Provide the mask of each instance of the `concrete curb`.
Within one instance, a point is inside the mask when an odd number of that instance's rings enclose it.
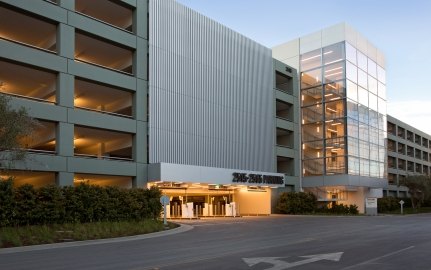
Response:
[[[159,237],[171,235],[185,232],[193,229],[193,226],[185,224],[178,224],[181,226],[170,230],[138,235],[114,238],[93,240],[79,241],[59,243],[48,244],[28,246],[17,247],[9,248],[4,248],[0,249],[0,254],[7,254],[23,252],[32,251],[49,250],[47,249],[63,248],[84,246],[93,245],[104,244],[125,242],[132,241],[141,240]]]

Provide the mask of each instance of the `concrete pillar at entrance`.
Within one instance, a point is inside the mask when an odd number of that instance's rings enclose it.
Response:
[[[167,204],[166,207],[166,218],[170,218],[170,213],[171,215],[170,211],[171,207],[170,208],[170,204]]]
[[[225,209],[225,216],[232,216],[232,206],[230,204],[226,204]]]
[[[56,177],[56,184],[59,186],[73,186],[74,182],[74,173],[64,172],[59,172]]]
[[[203,216],[209,216],[209,204],[208,203],[204,203]]]
[[[208,214],[209,216],[213,216],[213,205],[212,204],[208,204]]]
[[[230,204],[231,206],[232,216],[235,217],[236,215],[236,203],[235,202],[231,202]]]
[[[195,217],[193,215],[193,204],[192,202],[190,203],[182,204],[182,218],[191,218]]]

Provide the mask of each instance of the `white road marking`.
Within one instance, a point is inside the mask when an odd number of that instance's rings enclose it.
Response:
[[[377,261],[384,258],[389,257],[407,250],[414,248],[414,246],[412,246],[396,251],[390,253],[377,257],[370,260],[365,261],[361,263],[349,266],[342,269],[343,270],[351,269],[356,267],[376,262]]]
[[[290,268],[310,263],[322,260],[339,261],[343,253],[344,252],[336,252],[338,253],[318,254],[315,255],[299,256],[303,258],[309,258],[307,259],[290,263],[285,261],[280,260],[281,257],[267,257],[247,258],[243,258],[243,261],[250,267],[251,267],[259,263],[268,263],[274,265],[271,267],[264,270],[281,270]]]

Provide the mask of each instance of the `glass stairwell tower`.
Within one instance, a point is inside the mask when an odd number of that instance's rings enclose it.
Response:
[[[378,50],[360,34],[347,25],[342,23],[273,48],[273,57],[300,70],[301,140],[302,160],[301,167],[303,188],[316,194],[320,201],[331,203],[356,204],[363,213],[366,198],[379,196],[382,187],[387,186],[386,135],[386,84],[383,54]]]

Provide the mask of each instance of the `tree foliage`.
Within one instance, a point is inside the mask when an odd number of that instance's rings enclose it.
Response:
[[[26,109],[22,107],[17,110],[13,109],[10,105],[10,98],[0,92],[0,165],[0,169],[4,170],[10,168],[15,160],[20,160],[25,158],[25,153],[20,143],[20,139],[26,136],[30,136],[33,129],[37,122],[29,116]]]
[[[416,209],[419,209],[425,201],[429,201],[431,198],[431,176],[417,175],[419,176],[410,176],[406,177],[404,181],[401,184],[405,186],[409,189],[408,192],[410,196],[412,207]]]

